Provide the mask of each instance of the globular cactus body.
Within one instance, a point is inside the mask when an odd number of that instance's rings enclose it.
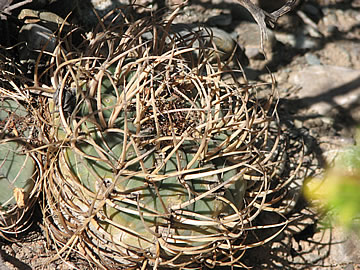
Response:
[[[86,258],[104,267],[122,267],[126,269],[149,266],[170,268],[227,265],[236,263],[248,247],[241,242],[246,238],[246,229],[259,212],[255,210],[258,205],[255,201],[262,200],[269,181],[267,173],[271,174],[274,166],[265,164],[272,156],[271,152],[277,147],[277,142],[269,149],[269,124],[272,118],[268,116],[271,99],[261,104],[251,97],[248,86],[242,87],[235,79],[235,71],[225,72],[221,64],[214,64],[216,49],[185,46],[180,37],[167,33],[168,26],[154,25],[145,20],[139,20],[136,25],[107,32],[98,40],[91,41],[87,49],[91,53],[100,54],[95,57],[73,59],[59,67],[55,74],[62,76],[53,81],[61,82],[60,92],[68,91],[69,87],[76,89],[76,104],[69,116],[58,106],[54,115],[54,137],[59,146],[45,189],[47,202],[47,227],[54,240],[65,248],[76,246]],[[143,42],[140,34],[157,27],[158,36],[149,42]],[[254,191],[249,199],[245,197],[249,182]],[[197,59],[192,58],[194,50],[198,50]],[[228,81],[222,79],[227,72],[229,76]],[[199,37],[193,32],[194,41]]]
[[[0,98],[0,118],[1,128],[0,153],[0,200],[1,210],[0,230],[4,237],[13,236],[19,234],[28,228],[32,222],[30,218],[33,206],[39,192],[37,186],[40,172],[38,161],[35,156],[27,152],[26,145],[26,141],[30,135],[30,127],[27,125],[28,113],[24,107],[14,100],[9,98]]]

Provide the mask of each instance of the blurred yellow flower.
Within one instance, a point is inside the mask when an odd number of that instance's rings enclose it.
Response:
[[[340,224],[348,228],[355,228],[360,229],[359,225],[355,226],[355,221],[360,218],[360,146],[358,145],[344,150],[336,159],[333,167],[330,168],[326,171],[323,179],[313,178],[308,180],[304,187],[304,196],[314,205],[332,213],[336,223]]]

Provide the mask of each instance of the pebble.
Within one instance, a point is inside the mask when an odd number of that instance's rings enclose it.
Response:
[[[295,32],[290,34],[286,33],[281,33],[279,32],[275,33],[275,35],[276,39],[284,44],[288,44],[293,47],[297,49],[316,49],[320,48],[321,43],[321,39],[316,38],[308,36],[304,33],[303,29],[301,29]]]
[[[305,54],[305,58],[306,62],[310,65],[321,65],[321,61],[320,60],[317,56],[312,53],[309,52]]]
[[[328,25],[326,28],[327,33],[329,36],[339,34],[340,32],[337,26],[335,25]]]
[[[296,119],[294,121],[294,126],[298,129],[302,128],[303,126],[303,121]]]
[[[323,123],[328,125],[333,126],[335,121],[334,120],[332,117],[323,116],[322,118],[321,116],[321,119]]]

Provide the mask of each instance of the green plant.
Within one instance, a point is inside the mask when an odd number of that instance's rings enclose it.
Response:
[[[360,187],[360,152],[359,141],[357,141],[357,145],[343,149],[339,153],[335,160],[333,165],[326,170],[322,179],[310,179],[305,187],[305,194],[307,198],[317,206],[323,213],[332,217],[332,221],[348,229],[353,229],[360,232],[360,225],[359,221],[360,215],[360,198],[358,194],[358,191]]]
[[[0,188],[1,192],[0,197],[0,211],[2,217],[0,221],[0,230],[3,237],[14,236],[25,231],[32,224],[31,215],[34,203],[39,193],[38,182],[41,172],[38,159],[33,155],[27,151],[27,140],[30,136],[30,127],[28,124],[29,114],[25,108],[13,99],[7,98],[0,98],[0,126],[1,130],[0,137]]]
[[[8,72],[10,58],[1,63],[1,132],[0,151],[7,153],[0,159],[1,185],[7,193],[1,195],[3,225],[1,231],[7,234],[16,234],[25,230],[31,223],[31,209],[41,190],[44,196],[42,207],[46,234],[59,251],[53,259],[60,257],[66,259],[73,250],[100,268],[108,269],[185,268],[199,269],[205,266],[243,266],[241,258],[246,250],[268,242],[281,232],[288,222],[283,215],[289,205],[280,205],[287,185],[292,181],[281,177],[285,161],[276,115],[276,106],[273,102],[274,92],[265,100],[257,100],[255,93],[257,86],[247,81],[236,54],[235,42],[221,46],[222,38],[210,28],[187,31],[176,31],[172,22],[179,8],[165,21],[152,17],[130,22],[124,15],[119,22],[116,11],[101,20],[97,28],[75,47],[71,42],[73,30],[63,36],[60,27],[55,51],[46,57],[40,54],[36,62],[33,81],[23,74],[14,64]],[[240,1],[254,16],[260,28],[262,42],[265,35],[265,20],[275,21],[289,6],[267,15],[248,1]],[[257,216],[264,211],[278,211],[283,218],[283,222],[262,226],[254,225]],[[256,241],[247,238],[249,231],[279,227],[276,233]],[[53,100],[46,98],[56,88]]]
[[[236,59],[223,59],[224,54],[218,50],[212,35],[203,31],[180,34],[171,27],[176,11],[169,21],[157,21],[153,18],[144,18],[137,21],[105,26],[100,24],[91,37],[73,49],[66,39],[56,49],[48,70],[56,91],[49,107],[49,120],[51,131],[46,165],[48,169],[44,189],[45,199],[44,212],[46,233],[58,248],[57,256],[65,259],[73,250],[101,268],[133,269],[142,268],[181,268],[198,269],[204,266],[244,266],[240,261],[246,249],[262,245],[273,238],[284,229],[288,222],[284,217],[282,222],[261,227],[263,229],[278,227],[276,233],[256,241],[247,238],[248,232],[259,229],[253,224],[262,210],[284,213],[289,205],[279,205],[290,179],[282,178],[285,157],[276,120],[276,107],[273,103],[274,93],[264,100],[256,100],[256,86],[247,82],[241,67],[231,68],[229,63],[238,64],[235,53],[231,55]]]

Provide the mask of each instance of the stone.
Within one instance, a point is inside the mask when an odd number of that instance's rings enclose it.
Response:
[[[116,8],[124,10],[128,8],[129,0],[89,0],[91,1],[76,0],[76,11],[79,16],[79,21],[83,24],[87,26],[93,27],[97,25],[99,21],[94,11],[94,9],[100,18],[101,18]],[[109,22],[114,17],[120,13],[116,12],[109,18]],[[120,18],[121,20],[121,15]]]
[[[1,253],[0,256],[0,270],[9,270],[9,269],[6,265],[3,259]]]
[[[360,0],[353,0],[352,3],[352,7],[355,8],[360,8]]]
[[[39,52],[43,50],[43,51],[48,52],[53,52],[57,44],[56,38],[51,30],[43,26],[36,24],[26,24],[19,30],[19,42],[24,44],[19,48],[19,53],[20,61],[35,61]]]
[[[27,24],[35,24],[40,25],[47,28],[52,31],[56,31],[60,28],[63,23],[65,27],[64,30],[67,31],[70,25],[68,22],[64,21],[64,19],[52,12],[44,11],[40,11],[29,9],[22,9],[18,16],[18,19],[24,21],[26,25]]]
[[[355,262],[360,262],[360,240],[359,236],[355,232],[349,231],[345,231],[343,228],[335,226],[332,231],[332,239],[333,243],[337,243],[338,244],[333,244],[330,256],[331,256],[332,260],[331,262],[335,265],[336,264],[351,264]]]
[[[351,43],[344,40],[345,41],[338,41],[334,43],[329,43],[325,45],[324,50],[322,50],[321,55],[324,60],[323,64],[332,65],[346,67],[356,69],[360,69],[360,44],[355,43]]]
[[[206,24],[210,26],[214,26],[223,27],[231,25],[232,19],[232,17],[231,13],[221,13],[223,14],[216,15],[208,18]]]
[[[360,99],[360,70],[356,70],[337,66],[328,66],[317,65],[306,67],[301,70],[292,72],[289,77],[289,82],[302,88],[298,93],[298,99],[307,107],[321,115],[327,115],[333,108],[341,108],[346,109],[355,105]]]
[[[309,52],[305,54],[305,59],[309,65],[321,65],[321,60],[314,54]]]
[[[320,142],[319,141],[319,146],[322,152],[322,156],[326,162],[326,164],[334,164],[335,159],[340,155],[349,147],[355,145],[355,141],[354,138],[343,137],[339,136],[322,136]]]
[[[222,51],[225,55],[228,55],[232,53],[236,45],[236,43],[233,39],[230,34],[229,34],[225,31],[219,28],[213,27],[209,28],[206,27],[201,30],[204,36],[209,36],[205,39],[210,42],[210,36],[213,36],[213,40],[218,50]]]
[[[242,22],[236,27],[235,31],[238,35],[237,40],[240,45],[244,47],[246,56],[251,59],[256,59],[262,57],[259,28],[256,23],[246,22]],[[273,31],[269,29],[267,29],[268,38],[265,42],[264,47],[265,53],[269,59],[271,59],[273,51],[277,41]]]
[[[284,44],[287,44],[297,49],[316,49],[320,48],[321,44],[321,39],[308,36],[305,32],[304,34],[304,29],[297,29],[295,33],[283,33],[279,32],[275,33],[275,35],[276,39]]]
[[[310,15],[310,17],[314,18],[315,20],[313,21],[317,21],[321,19],[322,15],[321,8],[313,3],[306,3],[302,5],[302,10],[306,13]]]

